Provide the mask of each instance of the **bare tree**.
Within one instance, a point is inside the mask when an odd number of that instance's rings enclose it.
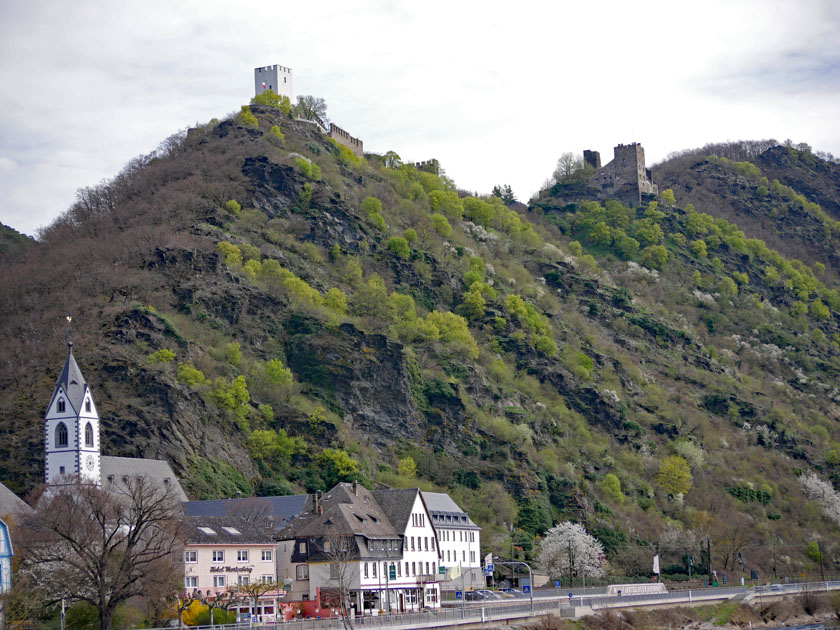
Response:
[[[308,120],[326,120],[326,114],[327,106],[325,100],[320,97],[315,97],[311,95],[299,95],[297,98],[297,104],[295,107],[295,113],[301,118]]]
[[[252,497],[253,498],[242,499],[230,502],[231,504],[227,510],[229,515],[237,517],[262,529],[269,531],[273,529],[274,523],[271,502],[264,498]]]
[[[114,611],[119,604],[148,592],[169,589],[171,593],[178,592],[183,571],[173,570],[180,561],[182,530],[179,505],[171,487],[160,487],[150,480],[139,476],[125,478],[122,483],[107,490],[80,481],[46,491],[34,513],[26,518],[19,529],[20,572],[30,575],[40,585],[45,604],[54,604],[62,599],[85,601],[98,608],[100,630],[111,630]]]
[[[278,585],[273,580],[269,581],[253,580],[255,581],[243,582],[237,585],[237,590],[242,600],[246,599],[250,607],[252,616],[257,606],[259,598],[267,593],[278,589]]]
[[[210,626],[215,626],[214,611],[217,609],[227,611],[233,606],[242,603],[243,599],[241,593],[232,586],[223,591],[216,593],[208,589],[204,595],[200,590],[195,591],[196,595],[204,605],[208,608]]]
[[[330,534],[323,539],[323,552],[330,562],[330,587],[322,590],[322,597],[332,605],[337,604],[340,612],[344,628],[352,630],[353,626],[350,610],[350,592],[354,585],[359,579],[359,555],[354,535]]]

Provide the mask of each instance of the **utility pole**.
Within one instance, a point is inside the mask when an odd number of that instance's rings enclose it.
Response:
[[[820,562],[821,581],[825,581],[824,569],[823,564],[823,557],[821,543],[821,539],[818,539],[819,560]]]
[[[707,544],[708,566],[708,585],[711,586],[712,584],[712,566],[711,545],[710,538],[707,538]]]

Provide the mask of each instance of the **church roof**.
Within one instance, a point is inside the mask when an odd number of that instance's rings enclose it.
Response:
[[[0,516],[10,514],[14,514],[18,513],[25,514],[31,512],[32,508],[7,487],[0,482]]]
[[[174,499],[180,502],[184,502],[188,500],[186,495],[181,486],[178,479],[167,462],[162,460],[101,456],[100,462],[101,480],[101,487],[106,489],[115,484],[119,487],[123,482],[123,478],[141,476],[154,481],[161,486],[171,486],[174,491]]]
[[[287,496],[251,497],[195,501],[188,501],[183,504],[185,513],[190,517],[225,516],[232,516],[249,514],[263,516],[276,531],[286,525],[303,510],[308,495],[289,495]]]
[[[81,409],[87,384],[75,359],[72,352],[72,342],[68,342],[68,355],[64,367],[56,385],[50,405],[55,398],[60,388],[63,389],[74,411],[78,413]]]

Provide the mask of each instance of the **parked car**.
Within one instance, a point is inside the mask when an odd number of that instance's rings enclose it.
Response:
[[[484,601],[486,598],[481,591],[467,591],[464,595],[465,601]]]
[[[522,592],[518,589],[508,587],[510,588],[502,588],[501,590],[502,592],[511,594],[516,595],[521,593]]]
[[[489,590],[484,589],[475,591],[479,593],[487,600],[493,600],[502,599],[501,595]]]

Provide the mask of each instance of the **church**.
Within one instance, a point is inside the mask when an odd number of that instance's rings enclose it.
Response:
[[[78,479],[99,485],[104,489],[122,484],[126,478],[142,476],[164,487],[171,487],[176,500],[183,502],[188,499],[168,462],[157,460],[106,456],[101,453],[100,421],[93,395],[73,355],[70,341],[66,361],[51,398],[45,417],[45,483],[53,487],[74,482]]]

